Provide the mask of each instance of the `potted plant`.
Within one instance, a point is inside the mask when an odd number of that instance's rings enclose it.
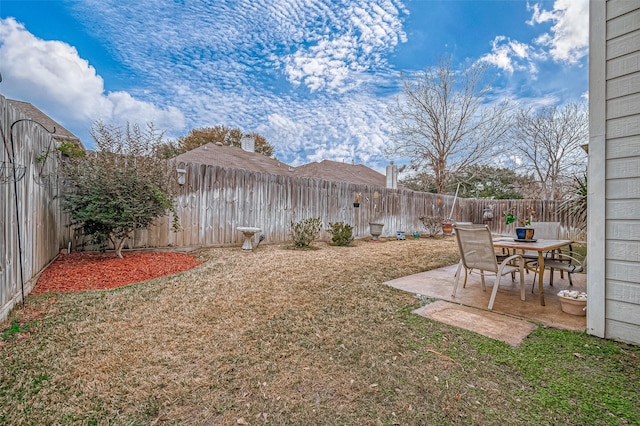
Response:
[[[445,236],[449,236],[452,234],[453,228],[453,220],[449,218],[446,218],[442,223],[442,231]]]
[[[360,206],[360,201],[361,193],[356,193],[353,204],[354,207],[357,208]]]
[[[523,219],[516,216],[513,211],[504,211],[503,215],[505,218],[505,224],[508,225],[512,223],[516,223],[516,233],[517,239],[522,240],[532,240],[534,236],[535,230],[531,226],[531,219]],[[531,213],[531,218],[533,215]],[[530,212],[532,213],[531,209]]]

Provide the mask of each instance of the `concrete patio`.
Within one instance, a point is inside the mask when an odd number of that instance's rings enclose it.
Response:
[[[496,298],[493,311],[487,309],[494,280],[493,276],[486,278],[487,291],[482,292],[479,274],[474,273],[469,276],[466,288],[462,288],[461,282],[455,298],[451,296],[457,264],[412,275],[385,282],[389,286],[419,295],[451,303],[439,303],[432,307],[426,306],[417,310],[416,313],[480,333],[516,345],[520,343],[511,341],[516,329],[521,329],[524,337],[535,328],[534,323],[556,328],[582,331],[586,330],[586,317],[567,314],[562,311],[557,293],[561,290],[568,289],[586,291],[586,274],[574,274],[572,277],[574,285],[570,287],[567,275],[561,280],[559,272],[554,272],[554,286],[549,285],[550,272],[546,272],[544,278],[544,288],[545,306],[540,306],[536,283],[536,290],[532,294],[533,272],[525,275],[526,301],[520,301],[519,278],[513,283],[508,275],[503,277]],[[442,314],[448,307],[457,309],[459,316]],[[521,327],[523,320],[530,323],[533,327]],[[465,322],[466,315],[473,317]],[[484,317],[486,324],[482,325]],[[508,321],[509,317],[515,321]]]

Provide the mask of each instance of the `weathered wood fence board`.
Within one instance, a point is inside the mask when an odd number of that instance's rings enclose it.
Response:
[[[418,192],[402,189],[395,190],[381,187],[285,176],[278,176],[242,170],[192,164],[181,164],[177,167],[187,170],[186,180],[177,198],[177,211],[182,229],[176,233],[170,230],[170,218],[158,219],[154,228],[148,231],[138,231],[130,243],[134,247],[241,245],[242,237],[236,228],[240,226],[256,226],[261,228],[269,244],[289,241],[290,222],[319,216],[324,224],[321,239],[330,239],[330,234],[326,230],[331,222],[345,222],[353,225],[355,238],[369,237],[369,222],[384,223],[383,236],[394,236],[397,231],[412,233],[416,231],[423,232],[424,228],[419,220],[420,216],[451,217],[456,221],[488,224],[493,231],[499,233],[513,233],[513,225],[505,226],[502,212],[513,209],[518,217],[528,217],[530,209],[534,212],[533,221],[559,221],[563,223],[563,235],[584,240],[584,236],[566,226],[566,220],[557,213],[558,202],[534,200],[493,200],[459,199],[454,203],[454,196]],[[487,207],[493,208],[493,218],[485,221],[484,212]],[[360,208],[352,206],[356,192],[361,194]]]
[[[47,178],[57,170],[57,156],[49,155],[44,159],[43,154],[52,149],[52,137],[41,126],[29,121],[20,121],[28,118],[8,103],[4,97],[0,96],[0,128],[3,145],[0,149],[0,159],[5,167],[10,167],[12,155],[11,142],[11,127],[14,122],[13,137],[15,152],[15,163],[26,167],[25,176],[14,185],[12,181],[0,180],[0,321],[4,320],[13,306],[21,301],[23,281],[26,295],[35,284],[33,279],[55,256],[59,252],[62,220],[60,209],[56,181]],[[21,274],[18,237],[18,224],[20,228],[22,253],[22,279]]]

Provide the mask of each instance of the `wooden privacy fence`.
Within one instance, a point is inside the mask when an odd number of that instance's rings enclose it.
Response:
[[[454,206],[454,196],[433,194],[401,189],[394,190],[382,187],[267,174],[243,170],[193,164],[179,164],[177,168],[186,169],[186,180],[177,198],[177,211],[182,229],[178,232],[170,231],[170,218],[160,218],[152,229],[137,232],[130,242],[131,247],[194,246],[239,245],[242,241],[242,235],[236,228],[240,226],[255,226],[261,228],[267,243],[281,243],[289,240],[289,222],[318,216],[324,225],[321,239],[330,239],[330,235],[326,230],[331,222],[344,222],[353,226],[355,238],[369,237],[369,222],[384,223],[382,236],[395,236],[397,231],[409,233],[426,231],[418,217],[425,216],[451,217],[456,221],[488,224],[493,231],[499,233],[514,233],[514,225],[505,226],[502,212],[513,208],[519,217],[525,217],[530,208],[535,212],[534,221],[558,221],[562,223],[562,233],[566,238],[584,239],[584,235],[571,228],[565,217],[557,213],[558,202],[531,200],[495,200],[457,199]],[[493,220],[485,220],[485,207],[493,210]],[[361,194],[359,207],[353,206],[356,193]]]
[[[3,167],[0,177],[0,321],[4,320],[13,306],[21,301],[23,283],[25,296],[35,284],[33,279],[58,253],[63,229],[55,181],[49,179],[57,168],[56,156],[43,156],[53,145],[52,136],[39,125],[31,121],[20,121],[28,118],[8,103],[4,97],[0,96],[0,131],[3,145],[0,149],[0,161]],[[24,174],[14,185],[12,170],[13,164],[25,167]],[[11,129],[12,123],[15,154],[15,161],[11,160],[13,156],[11,145]],[[19,256],[19,244],[22,249],[22,256]],[[18,238],[18,228],[20,228],[20,244]]]
[[[178,232],[170,231],[170,218],[160,218],[150,230],[136,232],[131,247],[223,245],[241,244],[243,235],[235,229],[239,226],[259,226],[266,237],[265,242],[284,242],[289,240],[290,222],[315,217],[321,218],[323,225],[322,240],[331,238],[326,230],[331,222],[344,222],[353,226],[356,239],[369,236],[369,222],[380,222],[384,224],[383,236],[394,235],[398,231],[425,231],[418,218],[424,215],[437,215],[441,212],[450,212],[454,197],[403,190],[395,190],[377,186],[359,185],[342,182],[266,174],[243,170],[193,164],[179,164],[178,167],[187,170],[186,180],[177,198],[177,211],[182,229]],[[354,207],[354,198],[357,193],[361,194],[360,207]]]

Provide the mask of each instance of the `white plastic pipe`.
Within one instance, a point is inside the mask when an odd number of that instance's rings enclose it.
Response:
[[[460,183],[458,183],[457,186],[455,194],[454,199],[452,206],[451,212],[449,216],[449,219],[453,219],[453,215],[454,209],[458,194]]]

